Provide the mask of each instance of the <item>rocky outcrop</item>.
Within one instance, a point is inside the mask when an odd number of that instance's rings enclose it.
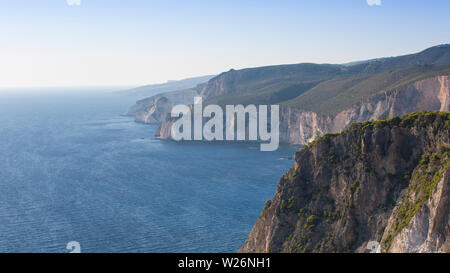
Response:
[[[148,108],[140,111],[136,114],[136,118],[135,120],[139,122],[151,124],[160,124],[168,113],[170,113],[170,112],[172,108],[172,103],[169,99],[164,96],[161,96],[155,101],[153,105],[152,105]]]
[[[161,124],[169,113],[174,105],[180,104],[191,105],[194,101],[194,97],[198,94],[196,89],[186,89],[177,91],[165,93],[153,96],[136,102],[124,115],[130,116],[134,116],[136,122],[151,124]]]
[[[353,124],[341,134],[328,134],[319,138],[295,154],[295,165],[280,179],[275,195],[272,200],[267,201],[247,240],[239,251],[244,252],[366,252],[369,242],[379,242],[381,252],[448,252],[450,239],[449,220],[450,128],[450,112],[422,112],[408,115],[401,118]]]

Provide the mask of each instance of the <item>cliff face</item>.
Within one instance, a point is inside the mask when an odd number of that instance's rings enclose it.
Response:
[[[341,134],[328,134],[316,140],[295,154],[295,164],[280,180],[274,198],[266,203],[247,240],[239,251],[247,252],[365,252],[369,241],[380,242],[382,252],[450,252],[450,241],[449,218],[450,210],[449,197],[450,163],[450,113],[436,112],[422,112],[408,115],[402,118],[354,124]]]
[[[388,92],[384,92],[358,103],[353,105],[349,108],[344,110],[333,116],[323,116],[313,112],[291,107],[280,107],[280,142],[305,145],[313,140],[317,137],[327,133],[339,132],[348,127],[352,123],[404,115],[411,112],[424,110],[429,111],[437,110],[444,111],[450,111],[450,76],[436,76],[403,86]],[[160,132],[160,138],[165,139],[170,139],[170,128],[173,120],[169,119],[163,120]],[[225,83],[222,81],[210,81],[208,85],[215,83],[219,86],[212,88],[206,88],[203,90],[224,90],[220,85]]]
[[[450,91],[450,76],[437,76],[406,85],[389,92],[385,92],[366,100],[340,112],[334,116],[321,116],[313,112],[294,108],[283,108],[280,114],[281,132],[281,142],[305,145],[317,137],[329,132],[331,133],[340,132],[352,123],[404,115],[411,112],[424,110],[429,111],[437,110],[442,111],[449,111]]]

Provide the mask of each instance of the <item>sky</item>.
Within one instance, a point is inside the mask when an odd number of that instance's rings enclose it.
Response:
[[[189,0],[176,1],[138,0],[1,0],[0,5],[0,87],[117,86],[135,86],[210,74],[216,74],[233,69],[271,65],[306,62],[325,63],[342,63],[379,57],[394,56],[418,52],[428,47],[450,42],[450,1],[446,0],[279,0],[275,1],[253,0]]]

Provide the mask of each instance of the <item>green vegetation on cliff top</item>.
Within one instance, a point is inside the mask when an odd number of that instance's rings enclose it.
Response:
[[[374,121],[368,121],[360,123],[352,123],[347,129],[340,133],[328,133],[316,139],[308,144],[305,148],[310,148],[319,143],[323,142],[327,142],[337,136],[356,131],[361,134],[368,130],[375,130],[386,127],[391,128],[397,127],[410,128],[414,126],[424,127],[431,126],[436,129],[450,130],[450,112],[430,111],[422,111],[405,115],[402,117],[394,117],[387,119],[382,119]]]

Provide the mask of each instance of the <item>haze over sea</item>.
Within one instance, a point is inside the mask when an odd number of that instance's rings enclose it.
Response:
[[[267,199],[272,199],[279,178],[294,162],[282,159],[293,154],[295,147],[285,146],[274,152],[259,152],[259,144],[181,143],[153,139],[156,126],[135,123],[132,118],[119,116],[134,102],[134,98],[103,92],[0,92],[0,252],[68,252],[65,245],[70,241],[79,241],[82,252],[235,252],[243,244]]]

